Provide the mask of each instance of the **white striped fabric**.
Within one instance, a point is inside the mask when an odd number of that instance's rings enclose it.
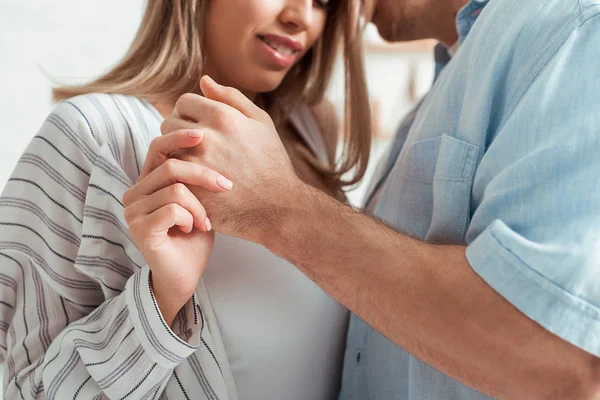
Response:
[[[136,181],[151,138],[159,134],[160,117],[153,108],[133,97],[97,94],[81,96],[59,104],[47,119],[22,156],[0,198],[0,361],[5,363],[3,392],[6,399],[221,399],[233,398],[232,380],[221,371],[223,349],[215,349],[205,305],[191,300],[178,315],[172,329],[168,328],[158,310],[149,285],[149,270],[130,237],[123,216],[122,194]]]

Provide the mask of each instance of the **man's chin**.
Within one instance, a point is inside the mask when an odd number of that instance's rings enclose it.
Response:
[[[386,17],[384,15],[381,19],[381,14],[379,14],[376,7],[372,15],[371,21],[377,29],[380,36],[384,41],[389,42],[394,42],[399,40],[394,33],[393,24],[385,20]]]
[[[423,38],[416,35],[412,25],[404,23],[400,23],[396,21],[384,20],[374,18],[373,23],[376,27],[381,38],[388,43],[405,42],[422,39]]]
[[[399,38],[394,29],[392,29],[389,25],[382,23],[378,23],[374,19],[373,22],[377,28],[379,34],[382,39],[387,42],[390,43],[401,41],[402,41],[402,38]]]

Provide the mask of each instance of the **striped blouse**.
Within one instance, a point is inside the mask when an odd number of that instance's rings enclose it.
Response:
[[[131,238],[123,216],[122,194],[137,180],[153,132],[157,132],[162,119],[151,106],[133,97],[100,94],[80,96],[58,105],[32,140],[17,165],[0,198],[0,362],[5,362],[4,393],[6,399],[162,399],[167,398],[224,399],[237,397],[229,368],[220,368],[227,361],[222,345],[216,345],[210,332],[216,328],[216,321],[205,289],[201,283],[197,295],[178,313],[171,330],[165,323],[158,309],[149,285],[149,270]]]

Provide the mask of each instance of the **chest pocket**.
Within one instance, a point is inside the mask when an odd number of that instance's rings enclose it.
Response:
[[[449,244],[459,244],[463,242],[465,233],[470,220],[470,200],[471,188],[479,151],[479,147],[445,134],[441,136],[424,140],[414,143],[402,153],[396,162],[382,190],[380,201],[375,210],[375,214],[386,220],[399,230],[432,243]]]

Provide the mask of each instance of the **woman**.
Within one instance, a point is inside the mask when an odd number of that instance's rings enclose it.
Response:
[[[199,78],[207,73],[223,84],[236,87],[269,113],[274,120],[300,178],[340,198],[342,186],[357,182],[364,174],[370,142],[366,98],[358,43],[358,2],[347,0],[211,0],[149,0],[140,30],[125,59],[107,74],[88,85],[56,89],[54,95],[60,102],[26,150],[0,198],[0,356],[6,363],[4,391],[6,398],[92,399],[193,398],[294,399],[335,398],[345,335],[346,312],[292,266],[253,244],[218,235],[211,255],[214,236],[198,202],[188,197],[184,184],[199,185],[216,192],[231,189],[225,171],[211,171],[194,164],[167,158],[172,151],[198,144],[202,138],[197,131],[182,131],[160,137],[160,125],[183,93],[199,93]],[[332,112],[321,100],[331,72],[336,46],[344,40],[347,88],[345,154],[339,166],[334,166],[337,129]],[[176,310],[165,309],[172,288],[165,284],[169,273],[172,281],[191,282],[193,297]],[[181,220],[160,211],[179,209]],[[341,176],[350,171],[354,174],[345,182]],[[157,257],[156,247],[167,250]]]

